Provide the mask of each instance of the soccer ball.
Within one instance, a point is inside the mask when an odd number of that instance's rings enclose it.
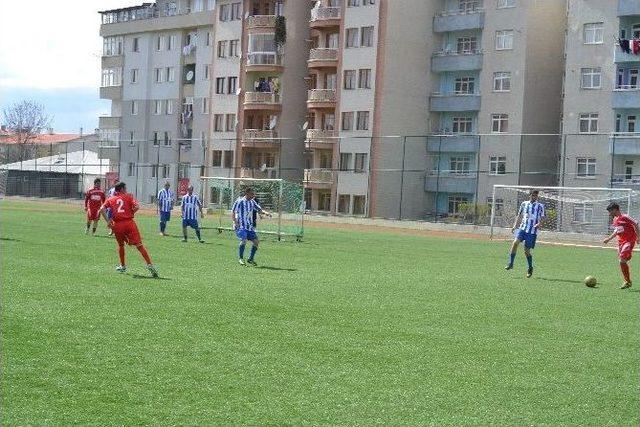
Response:
[[[595,287],[597,283],[597,279],[595,277],[591,276],[587,276],[584,280],[585,285],[588,287]]]

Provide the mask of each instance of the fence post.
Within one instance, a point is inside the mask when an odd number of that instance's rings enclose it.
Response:
[[[402,165],[401,172],[400,191],[399,216],[399,220],[402,220],[402,207],[403,201],[404,179],[405,168],[406,150],[406,136],[404,136],[403,139],[403,144]]]
[[[439,144],[438,151],[436,159],[437,162],[436,167],[436,180],[435,203],[435,222],[438,222],[439,194],[439,190],[440,168],[441,152],[442,144],[442,140],[443,136],[441,134],[439,137]]]
[[[476,179],[475,196],[474,219],[474,224],[478,226],[478,209],[479,187],[480,164],[481,144],[481,135],[478,135],[477,153],[476,158],[477,158],[476,163]],[[492,199],[492,205],[495,205],[495,201],[496,200]]]

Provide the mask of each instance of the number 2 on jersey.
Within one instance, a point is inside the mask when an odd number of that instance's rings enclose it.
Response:
[[[120,199],[118,199],[117,202],[117,213],[124,213],[124,200]]]

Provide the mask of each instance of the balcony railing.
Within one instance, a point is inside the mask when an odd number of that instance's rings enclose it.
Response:
[[[337,95],[336,90],[332,89],[312,89],[308,91],[308,102],[334,103],[335,103],[337,99]]]
[[[276,24],[276,15],[255,15],[247,17],[247,28],[251,29],[256,28],[274,28]]]
[[[308,129],[306,135],[307,140],[310,142],[329,143],[333,143],[337,141],[337,132],[334,130],[312,129]]]
[[[481,3],[479,3],[478,6],[465,9],[460,9],[448,10],[442,11],[436,14],[436,17],[454,16],[472,14],[483,12],[484,10]]]
[[[311,21],[333,20],[340,19],[341,11],[341,7],[322,7],[318,8],[311,9]]]
[[[484,50],[480,49],[471,49],[459,51],[456,50],[442,49],[441,50],[435,51],[433,55],[434,56],[456,56],[471,55],[475,55],[482,54]]]
[[[202,12],[204,10],[197,10],[189,8],[167,7],[162,10],[160,10],[154,5],[136,8],[129,8],[121,10],[117,10],[100,12],[102,16],[102,24],[122,23],[125,22],[150,19],[162,17],[166,17],[186,15],[191,13]]]
[[[277,178],[277,169],[273,168],[260,169],[254,168],[250,168],[242,167],[240,173],[240,177],[243,178],[271,179]]]
[[[309,61],[337,61],[338,57],[338,50],[334,48],[315,48],[310,50]]]
[[[255,142],[268,142],[275,143],[279,142],[277,132],[274,130],[247,129],[246,129],[243,132],[243,141],[248,143]]]
[[[270,65],[277,66],[283,66],[283,57],[281,54],[274,52],[261,52],[259,53],[249,53],[247,59],[247,66],[266,66]]]
[[[330,169],[314,168],[316,169],[304,169],[304,181],[309,183],[313,183],[330,184],[333,182],[334,172]]]
[[[276,93],[272,92],[246,92],[244,100],[245,104],[280,104],[281,102],[280,95]]]

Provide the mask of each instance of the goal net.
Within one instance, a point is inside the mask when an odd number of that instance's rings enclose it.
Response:
[[[0,169],[0,200],[5,198],[7,186],[8,173],[9,171],[5,169]]]
[[[491,237],[501,229],[511,229],[518,214],[518,209],[521,203],[529,199],[529,194],[532,189],[539,190],[539,201],[544,204],[546,216],[539,230],[582,235],[603,235],[611,233],[610,220],[606,207],[610,202],[617,202],[620,206],[622,211],[638,219],[639,207],[638,194],[631,189],[617,188],[544,187],[494,185],[491,207]]]
[[[203,177],[203,189],[205,193],[204,197],[209,213],[213,214],[216,222],[215,228],[220,232],[233,230],[233,223],[231,217],[231,210],[235,201],[244,195],[245,188],[251,187],[255,193],[256,199],[263,209],[273,214],[271,218],[257,215],[255,219],[257,232],[261,234],[273,235],[280,239],[286,236],[295,237],[298,241],[303,237],[304,229],[304,193],[302,185],[279,179],[232,178],[220,177]]]

